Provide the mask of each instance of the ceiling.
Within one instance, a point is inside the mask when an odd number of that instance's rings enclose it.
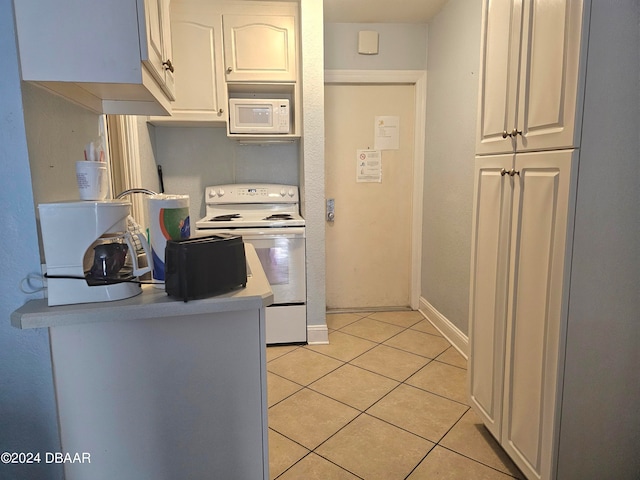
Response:
[[[324,0],[324,22],[333,23],[427,23],[441,8],[449,0]]]

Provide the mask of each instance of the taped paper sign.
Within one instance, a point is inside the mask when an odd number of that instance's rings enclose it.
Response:
[[[399,149],[399,128],[400,118],[397,116],[375,116],[375,139],[374,148],[377,150],[395,150]]]
[[[382,178],[381,152],[377,150],[357,150],[356,173],[356,179],[357,183],[369,182],[370,183],[381,183]]]

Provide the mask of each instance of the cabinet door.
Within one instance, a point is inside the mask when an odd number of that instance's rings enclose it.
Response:
[[[577,147],[579,140],[581,109],[581,78],[582,40],[584,19],[583,0],[486,0],[484,4],[479,101],[476,152],[480,154],[539,150]]]
[[[566,315],[564,277],[570,255],[566,251],[568,228],[572,225],[573,197],[571,186],[577,153],[572,150],[516,154],[515,169],[520,174],[515,176],[511,247],[510,283],[507,325],[505,388],[501,442],[505,450],[528,478],[552,478],[554,448],[556,444],[558,404],[557,400],[563,351],[563,319]]]
[[[579,96],[579,78],[583,16],[583,0],[525,0],[523,4],[523,26],[519,81],[519,92],[517,130],[517,151],[568,148],[576,147],[579,143],[581,104],[578,100]]]
[[[521,1],[507,0],[486,0],[483,9],[483,22],[481,42],[481,57],[476,152],[480,154],[513,152],[515,148],[515,140],[504,133],[511,133],[516,121],[516,102],[518,85],[517,81],[519,65],[520,39],[520,21],[522,14]]]
[[[224,121],[226,115],[224,115],[223,88],[219,88],[218,82],[222,80],[219,68],[221,52],[221,19],[219,15],[213,15],[199,9],[198,5],[186,4],[178,4],[172,11],[172,41],[176,66],[175,76],[176,80],[176,99],[172,109],[172,118],[199,121]]]
[[[142,59],[147,66],[150,72],[160,84],[172,100],[174,99],[174,73],[170,65],[171,59],[171,37],[169,19],[169,0],[144,0],[145,11],[146,49],[146,56],[144,50],[144,43],[141,43],[143,48]],[[143,38],[140,42],[144,42]]]
[[[223,15],[224,57],[226,80],[230,82],[239,81],[296,82],[296,46],[295,25],[294,16],[242,15]]]
[[[469,374],[470,402],[491,433],[499,440],[501,432],[504,362],[504,351],[506,326],[509,258],[509,240],[512,199],[514,178],[504,173],[512,168],[514,154],[494,156],[477,157],[475,163],[475,178],[472,232],[470,307],[470,340]]]

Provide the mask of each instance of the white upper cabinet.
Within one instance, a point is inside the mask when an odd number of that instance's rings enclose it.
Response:
[[[150,116],[149,121],[156,125],[228,125],[229,114],[228,97],[247,98],[284,98],[290,101],[292,129],[290,133],[275,135],[280,141],[299,137],[300,95],[297,67],[297,39],[296,28],[297,6],[290,2],[260,2],[242,1],[220,2],[185,0],[172,0],[170,9],[173,52],[173,64],[175,68],[175,100],[172,104],[172,116]],[[248,141],[252,135],[246,134],[232,134],[228,132],[229,136]],[[269,135],[257,133],[254,140],[265,140]]]
[[[581,108],[577,99],[581,92],[580,63],[583,57],[582,42],[583,7],[581,0],[493,0],[484,3],[479,106],[476,149],[477,154],[503,153],[576,147],[579,143]]]
[[[168,21],[168,0],[112,0],[108,2],[92,0],[80,2],[69,0],[46,2],[38,0],[20,0],[15,3],[16,26],[22,79],[35,83],[96,112],[112,114],[167,115],[171,111],[170,102],[173,98],[173,75],[171,61],[171,40]]]
[[[153,117],[149,120],[156,125],[168,125],[173,123],[183,125],[189,122],[206,123],[225,123],[227,114],[226,107],[226,92],[222,70],[222,30],[221,16],[212,5],[199,3],[180,1],[173,1],[171,5],[171,24],[173,55],[175,67],[175,100],[172,105],[172,117]]]
[[[295,20],[294,16],[280,15],[225,15],[223,17],[224,51],[225,74],[227,82],[296,82],[296,47]]]
[[[174,76],[175,70],[172,62],[173,56],[172,52],[171,31],[169,9],[169,0],[145,0],[145,26],[147,41],[141,42],[143,62],[148,66],[150,71],[161,84],[171,100],[175,98]],[[143,50],[146,46],[146,52]]]

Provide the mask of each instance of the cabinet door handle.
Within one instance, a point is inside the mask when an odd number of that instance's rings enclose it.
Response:
[[[221,116],[224,112],[224,111],[221,107],[218,111],[218,115]]]
[[[169,70],[172,73],[174,73],[174,67],[170,59],[167,59],[166,61],[161,64],[165,67],[165,70]]]
[[[510,133],[506,131],[506,130],[502,132],[502,138],[505,138],[510,137],[514,138],[518,135],[522,135],[522,131],[517,130],[517,128],[513,128],[513,129]]]
[[[500,171],[501,176],[505,176],[508,175],[511,177],[515,176],[516,175],[520,176],[520,171],[518,171],[514,169],[507,170],[504,168],[503,167]]]
[[[228,67],[226,70],[227,73],[231,73],[233,71],[232,67]]]

